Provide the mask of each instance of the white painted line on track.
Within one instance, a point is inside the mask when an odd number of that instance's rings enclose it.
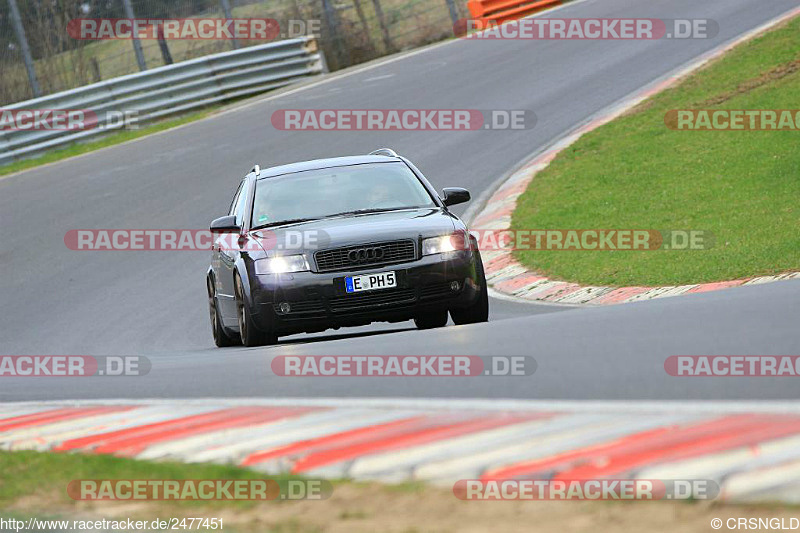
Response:
[[[754,413],[800,413],[800,401],[730,401],[674,400],[670,401],[640,400],[537,400],[511,399],[449,399],[427,398],[322,398],[262,398],[132,399],[52,400],[37,402],[8,402],[0,405],[0,417],[5,406],[16,407],[81,406],[102,405],[106,406],[121,405],[166,405],[227,407],[248,406],[279,406],[394,409],[508,411],[535,411],[592,413],[673,413],[680,409],[699,414]]]

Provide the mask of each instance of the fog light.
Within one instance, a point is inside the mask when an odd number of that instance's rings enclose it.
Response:
[[[281,313],[286,314],[290,313],[291,309],[290,303],[284,302],[280,304],[280,309]]]
[[[450,287],[451,291],[455,292],[459,290],[460,288],[461,287],[459,282],[457,281],[453,281],[450,283]]]

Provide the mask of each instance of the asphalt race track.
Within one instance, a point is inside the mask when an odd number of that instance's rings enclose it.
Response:
[[[238,181],[257,162],[263,167],[299,160],[367,152],[386,145],[411,158],[437,187],[464,186],[477,198],[512,166],[633,91],[660,78],[699,55],[797,6],[797,0],[641,0],[589,0],[568,5],[552,17],[610,17],[709,18],[719,23],[719,36],[705,40],[611,41],[455,41],[413,53],[275,97],[271,96],[188,126],[0,180],[0,290],[4,311],[0,319],[0,353],[7,355],[146,355],[154,365],[147,378],[3,379],[0,401],[34,399],[187,397],[408,397],[559,399],[795,399],[798,391],[792,379],[675,379],[664,373],[663,360],[670,355],[799,355],[800,280],[604,308],[578,309],[512,303],[493,299],[491,323],[418,332],[410,322],[289,337],[273,348],[214,350],[208,323],[204,277],[210,254],[201,252],[79,252],[67,250],[62,237],[71,228],[202,228],[226,210]],[[539,369],[531,378],[408,379],[292,379],[273,376],[268,362],[280,354],[425,354],[526,355],[536,357]],[[281,132],[270,125],[271,112],[287,108],[527,109],[535,111],[539,122],[530,130],[450,132]]]

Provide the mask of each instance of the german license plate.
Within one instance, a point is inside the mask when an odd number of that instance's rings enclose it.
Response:
[[[392,271],[365,275],[345,277],[346,292],[349,293],[380,289],[392,288],[397,286],[396,273]]]

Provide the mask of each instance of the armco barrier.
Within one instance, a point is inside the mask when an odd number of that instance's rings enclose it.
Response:
[[[500,24],[509,21],[525,17],[547,8],[562,4],[568,0],[469,0],[467,4],[472,18],[482,23],[493,22]]]
[[[14,130],[0,131],[0,165],[33,156],[43,152],[110,131],[115,126],[106,122],[107,112],[135,111],[138,124],[221,101],[271,90],[326,71],[325,59],[313,36],[276,42],[203,57],[108,80],[75,89],[9,105],[2,109],[78,109],[94,111],[98,117],[97,127],[83,130]]]

